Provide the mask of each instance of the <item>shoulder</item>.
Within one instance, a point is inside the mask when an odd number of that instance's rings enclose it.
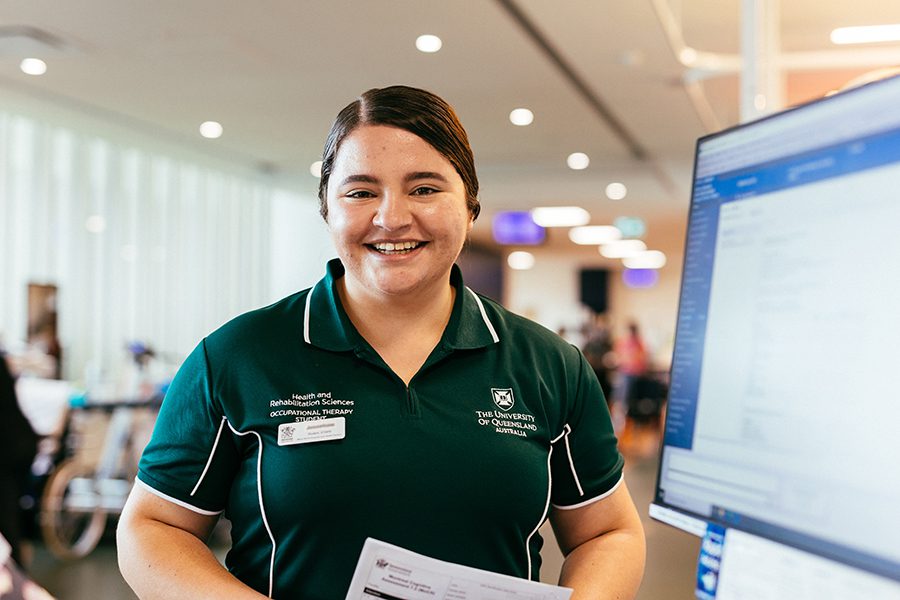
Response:
[[[506,346],[517,353],[540,354],[550,359],[563,360],[568,362],[580,360],[581,352],[575,347],[551,330],[536,322],[510,311],[498,303],[484,296],[478,295],[485,310],[485,314],[494,326],[502,345]]]
[[[311,289],[306,289],[290,295],[270,305],[249,311],[231,319],[208,335],[205,340],[208,352],[232,352],[236,350],[246,351],[259,346],[266,346],[284,338],[292,338],[301,339],[306,299]]]

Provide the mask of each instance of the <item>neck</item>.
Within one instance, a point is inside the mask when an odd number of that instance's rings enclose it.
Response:
[[[336,282],[340,299],[353,325],[393,371],[407,384],[426,360],[441,338],[451,315],[456,292],[455,288],[447,280],[429,293],[418,293],[413,297],[389,297],[353,294],[355,290],[348,290],[346,276]]]
[[[337,289],[344,308],[357,330],[374,346],[377,339],[401,336],[411,330],[431,329],[436,331],[439,337],[449,320],[452,309],[456,291],[448,280],[441,281],[427,290],[422,290],[413,295],[394,296],[378,294],[372,294],[348,284],[346,276],[337,281]]]

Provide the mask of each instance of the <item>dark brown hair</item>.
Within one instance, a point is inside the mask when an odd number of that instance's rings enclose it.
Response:
[[[452,164],[464,183],[467,207],[474,221],[480,211],[480,204],[477,197],[479,186],[474,164],[474,158],[466,132],[452,107],[439,96],[421,89],[405,86],[370,89],[340,111],[332,125],[324,147],[318,195],[321,215],[327,220],[327,188],[337,152],[343,140],[361,125],[386,125],[409,131],[426,141],[446,158]]]

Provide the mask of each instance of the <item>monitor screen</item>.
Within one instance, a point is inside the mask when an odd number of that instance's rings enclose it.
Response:
[[[900,581],[900,397],[897,393],[900,370],[900,78],[892,78],[842,93],[698,140],[667,412],[658,480],[651,516],[700,535],[712,521]]]

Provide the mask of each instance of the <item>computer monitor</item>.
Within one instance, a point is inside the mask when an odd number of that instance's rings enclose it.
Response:
[[[900,77],[853,89],[698,140],[669,394],[657,486],[650,516],[700,536],[711,522],[900,582],[900,151]]]

